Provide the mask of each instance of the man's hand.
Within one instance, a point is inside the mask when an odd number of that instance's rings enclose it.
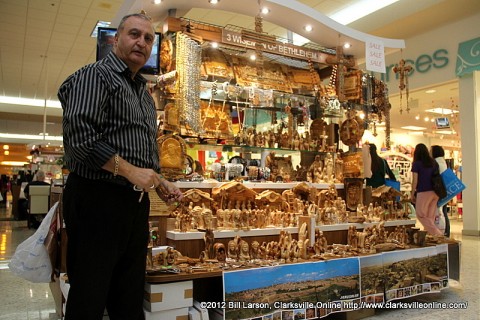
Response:
[[[156,191],[159,197],[168,204],[170,204],[174,202],[180,202],[183,198],[183,194],[174,184],[163,178],[161,178],[158,186],[156,189]]]

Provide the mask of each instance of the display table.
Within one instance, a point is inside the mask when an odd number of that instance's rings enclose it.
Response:
[[[229,279],[230,275],[234,276],[239,271],[246,271],[245,275],[238,274],[240,278],[254,282],[262,279],[255,277],[255,272],[268,274],[270,268],[276,269],[286,267],[285,272],[290,272],[289,268],[305,271],[305,265],[311,265],[316,270],[323,274],[331,274],[339,270],[338,266],[349,260],[354,264],[357,258],[361,261],[365,258],[375,258],[377,254],[363,257],[356,257],[323,261],[304,261],[300,263],[292,263],[269,267],[240,269],[231,269],[224,271],[193,271],[193,273],[181,272],[176,274],[168,273],[150,273],[145,277],[148,284],[166,284],[170,286],[177,282],[192,281],[193,300],[201,302],[223,302],[232,298],[225,294],[229,282],[237,283],[238,279]],[[437,250],[448,262],[448,275],[438,278],[433,275],[423,275],[420,284],[416,283],[418,279],[413,282],[405,282],[406,277],[403,277],[403,285],[406,289],[401,292],[409,292],[407,296],[392,295],[392,291],[396,293],[400,290],[394,283],[385,284],[385,292],[378,292],[365,294],[362,287],[361,297],[349,301],[369,301],[377,297],[386,297],[383,302],[395,300],[433,292],[439,292],[443,289],[448,287],[448,279],[459,280],[460,257],[459,255],[461,243],[452,241],[448,243],[438,245],[430,244],[429,246],[402,250],[398,250],[385,253],[390,261],[383,277],[392,278],[390,273],[403,265],[407,266],[413,261],[417,264],[419,250],[425,252],[422,259],[432,259],[430,252]],[[372,312],[367,312],[364,308],[354,310],[336,310],[328,312],[337,312],[338,318],[349,319],[360,319],[367,316],[372,316]],[[320,289],[328,284],[332,286],[331,281],[338,282],[337,286],[341,286],[341,282],[345,280],[345,276],[338,276],[316,284]],[[267,294],[265,290],[274,290],[278,298],[279,291],[266,286],[267,289],[257,289]],[[368,273],[368,262],[365,268],[361,267],[361,273]],[[409,287],[418,289],[419,285],[423,289],[416,291],[410,291]],[[319,280],[311,279],[310,283],[314,284]],[[406,254],[410,254],[409,258],[405,258]],[[252,288],[251,294],[255,296]],[[304,280],[297,283],[305,283]],[[275,282],[270,285],[275,286]],[[317,301],[325,301],[321,299]]]

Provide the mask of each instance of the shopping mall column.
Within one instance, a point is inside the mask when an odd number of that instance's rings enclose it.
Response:
[[[475,71],[471,74],[466,74],[459,78],[460,111],[462,154],[462,179],[467,188],[462,192],[463,205],[463,229],[462,234],[467,235],[480,236],[480,198],[478,197],[480,190],[480,71]]]

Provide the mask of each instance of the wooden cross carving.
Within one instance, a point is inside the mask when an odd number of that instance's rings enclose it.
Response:
[[[404,59],[399,60],[399,64],[394,67],[393,70],[396,74],[399,74],[399,78],[400,100],[400,113],[404,112],[403,111],[402,106],[402,92],[405,88],[406,91],[407,107],[407,112],[411,111],[410,110],[409,105],[409,95],[408,80],[408,76],[409,72],[413,70],[412,66],[410,65],[406,65],[406,63]]]
[[[338,100],[343,103],[346,100],[344,92],[344,76],[345,68],[352,68],[355,64],[354,60],[350,58],[346,58],[343,54],[343,47],[339,45],[336,49],[336,58],[331,57],[327,57],[326,62],[329,64],[337,64],[337,79],[336,84]]]

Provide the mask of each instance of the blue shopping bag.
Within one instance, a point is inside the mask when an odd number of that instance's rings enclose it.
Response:
[[[398,190],[396,191],[400,191],[400,181],[397,181],[385,178],[385,185],[392,188]],[[400,196],[397,196],[396,199],[396,201],[400,201]]]
[[[400,181],[396,181],[389,179],[385,179],[385,185],[389,187],[391,187],[397,190],[398,191],[400,191]]]
[[[437,202],[437,207],[441,207],[447,203],[454,197],[459,193],[465,189],[466,187],[463,183],[456,175],[452,170],[448,168],[443,173],[442,171],[441,176],[447,191],[447,196],[441,199]]]

